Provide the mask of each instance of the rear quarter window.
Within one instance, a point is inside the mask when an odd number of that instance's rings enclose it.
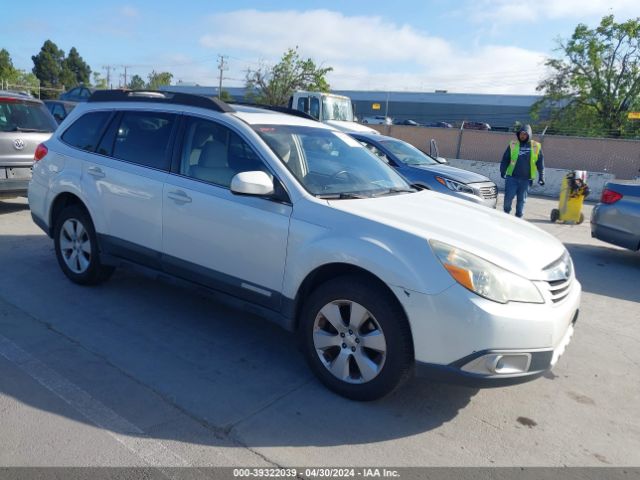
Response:
[[[61,138],[63,142],[71,146],[90,152],[94,152],[100,140],[101,135],[112,112],[100,111],[98,112],[91,112],[81,116],[65,131]]]

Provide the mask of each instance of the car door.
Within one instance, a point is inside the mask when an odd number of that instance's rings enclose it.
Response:
[[[83,163],[82,187],[89,203],[95,211],[95,215],[102,220],[96,227],[102,248],[109,254],[128,259],[150,267],[159,268],[162,243],[162,200],[163,186],[170,166],[171,148],[178,115],[159,111],[125,111],[117,114],[112,119],[95,153],[89,155]]]
[[[231,177],[242,171],[261,170],[273,174],[251,146],[234,130],[220,123],[194,116],[185,117],[181,137],[171,173],[166,179],[163,198],[163,231],[162,235],[163,267],[168,272],[275,310],[280,309],[282,284],[285,264],[289,224],[292,208],[287,200],[237,195],[230,191]]]

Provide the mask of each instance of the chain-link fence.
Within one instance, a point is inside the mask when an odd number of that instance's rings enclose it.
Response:
[[[0,79],[0,90],[24,93],[29,94],[37,98],[41,98],[42,92],[50,92],[54,93],[56,98],[60,93],[62,93],[66,90],[63,88],[58,88],[42,87],[38,84],[39,85],[14,84],[4,79]]]
[[[603,138],[592,138],[551,135],[534,135],[534,139],[542,142],[546,168],[575,169],[610,173],[621,179],[632,179],[640,177],[640,141]],[[393,125],[391,126],[375,126],[381,133],[404,140],[424,151],[429,152],[431,138],[436,140],[440,155],[444,157],[491,162],[500,162],[510,140],[514,137],[514,133],[458,129],[402,126]]]

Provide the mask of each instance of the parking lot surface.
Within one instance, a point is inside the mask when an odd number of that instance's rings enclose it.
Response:
[[[259,318],[234,309],[207,294],[130,267],[119,269],[109,282],[97,287],[80,287],[66,280],[56,262],[52,242],[32,222],[25,198],[0,203],[0,466],[135,466],[140,465],[191,466],[638,466],[640,457],[640,255],[591,239],[588,222],[575,226],[550,224],[548,218],[555,201],[530,197],[524,218],[560,238],[571,252],[584,293],[575,336],[554,370],[536,381],[513,387],[478,390],[414,380],[387,398],[371,403],[357,403],[334,395],[319,384],[307,368],[292,335]],[[586,219],[592,206],[585,206]]]

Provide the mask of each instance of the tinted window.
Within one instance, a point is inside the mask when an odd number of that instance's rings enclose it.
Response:
[[[100,139],[100,136],[111,113],[102,111],[103,112],[93,112],[85,114],[78,119],[66,130],[62,136],[62,141],[72,146],[91,152],[95,151],[97,145]]]
[[[264,164],[251,147],[234,132],[223,126],[211,121],[195,118],[190,118],[186,125],[181,158],[180,174],[229,188],[232,178],[239,172],[260,170],[268,171]]]
[[[64,119],[66,115],[66,113],[62,105],[59,104],[55,104],[53,108],[52,115],[53,113],[54,117],[60,120]]]
[[[0,98],[0,131],[19,131],[52,132],[57,128],[57,124],[45,106],[38,102],[31,102],[27,100],[12,98]]]
[[[87,89],[81,89],[79,93],[79,96],[82,98],[88,98],[91,94],[89,90]]]
[[[172,114],[157,112],[125,112],[119,124],[113,148],[113,157],[138,164],[160,169],[169,169],[168,147],[172,130],[177,116]]]
[[[310,99],[310,115],[317,119],[320,119],[320,102],[318,98],[312,97]]]

